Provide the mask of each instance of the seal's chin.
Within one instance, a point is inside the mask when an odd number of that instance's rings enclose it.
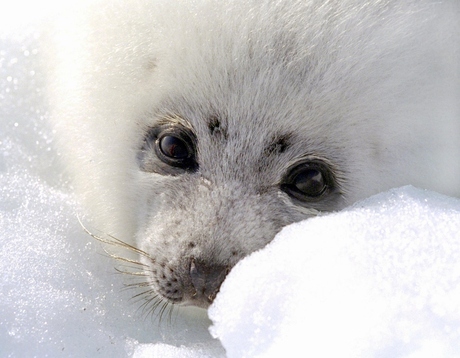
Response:
[[[187,307],[195,307],[203,309],[208,309],[212,302],[207,302],[203,300],[198,300],[193,298],[189,300],[187,300],[185,301],[180,304],[180,306]]]

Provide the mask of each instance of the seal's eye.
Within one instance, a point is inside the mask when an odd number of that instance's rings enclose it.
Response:
[[[289,171],[281,185],[282,190],[295,199],[302,201],[309,201],[313,199],[320,198],[333,188],[334,182],[331,174],[326,165],[317,161],[313,161],[309,162],[304,162],[293,167]]]
[[[306,169],[300,171],[293,179],[292,183],[293,187],[301,193],[310,197],[316,197],[322,194],[326,188],[325,180],[321,171],[317,169],[306,168]]]
[[[194,172],[198,170],[197,155],[197,142],[196,137],[191,128],[183,124],[174,122],[170,123],[160,123],[147,131],[140,149],[137,154],[138,163],[141,170],[147,172],[152,172],[164,175],[179,175],[185,172]]]
[[[185,159],[190,156],[189,149],[186,143],[181,139],[177,137],[170,135],[165,135],[159,139],[159,149],[161,150],[162,154],[169,158],[173,159]]]
[[[187,170],[195,170],[197,165],[195,158],[195,138],[188,129],[176,125],[172,126],[168,126],[159,132],[155,139],[155,152],[158,158],[164,163],[170,166]]]

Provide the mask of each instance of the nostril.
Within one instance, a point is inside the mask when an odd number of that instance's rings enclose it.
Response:
[[[227,266],[207,264],[192,257],[190,265],[190,276],[192,284],[195,290],[194,298],[199,300],[204,299],[211,304],[219,291],[220,287],[226,276],[230,270]]]

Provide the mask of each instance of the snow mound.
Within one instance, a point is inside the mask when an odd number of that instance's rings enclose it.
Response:
[[[240,262],[230,273],[209,313],[214,324],[211,328],[212,334],[221,340],[229,357],[277,357],[288,351],[301,351],[304,357],[449,357],[460,356],[460,200],[408,187],[372,197],[340,213],[312,219],[286,227],[269,246]]]

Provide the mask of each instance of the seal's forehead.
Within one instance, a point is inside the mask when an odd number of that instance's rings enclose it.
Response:
[[[223,106],[218,110],[214,107],[209,105],[209,100],[198,103],[191,103],[184,98],[175,98],[175,100],[163,103],[164,110],[170,113],[174,110],[174,115],[156,114],[158,119],[157,123],[172,120],[191,131],[196,139],[197,162],[200,169],[200,174],[212,181],[222,182],[235,181],[245,183],[248,187],[273,185],[279,182],[286,169],[290,165],[291,161],[305,154],[315,154],[309,148],[308,142],[302,141],[300,136],[291,130],[290,126],[284,126],[275,125],[266,118],[260,121],[256,113],[249,114],[249,110],[243,108],[238,111],[222,110]]]
[[[202,155],[212,151],[221,153],[228,150],[233,155],[244,157],[243,153],[253,157],[258,155],[262,152],[268,155],[277,152],[283,152],[290,147],[296,134],[288,127],[284,128],[280,125],[275,125],[276,121],[271,121],[258,113],[252,113],[242,108],[238,111],[218,110],[212,106],[206,106],[206,102],[191,104],[183,98],[162,105],[163,110],[156,113],[154,122],[159,123],[172,120],[191,130],[196,137]]]

